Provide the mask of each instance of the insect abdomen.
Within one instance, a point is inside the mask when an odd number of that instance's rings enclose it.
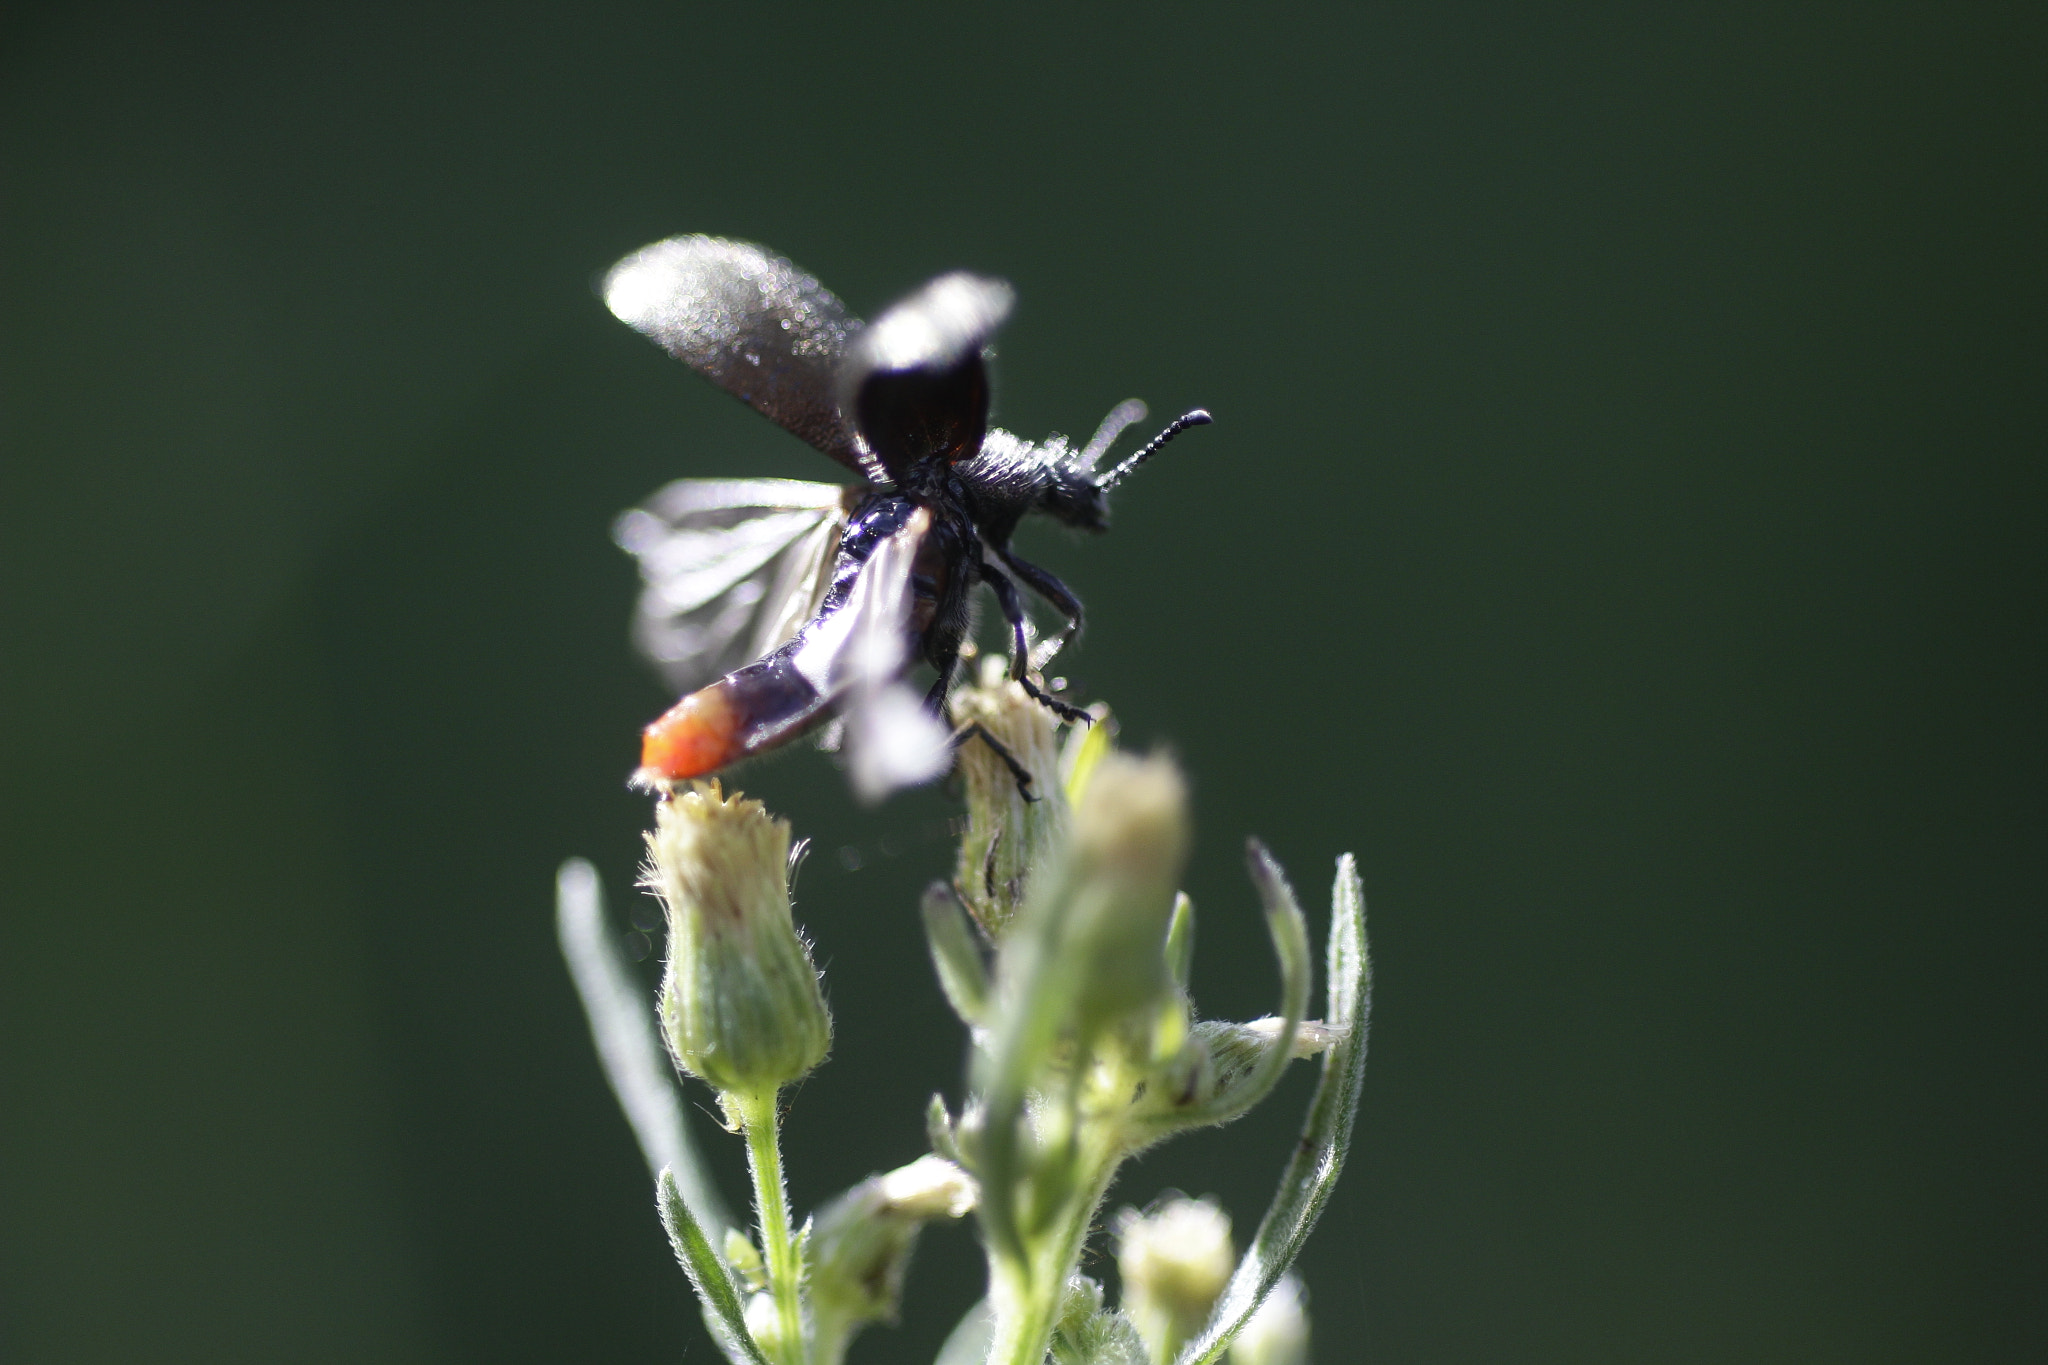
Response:
[[[641,776],[675,781],[708,775],[734,762],[795,736],[826,713],[817,690],[792,664],[788,646],[685,697],[644,729]]]

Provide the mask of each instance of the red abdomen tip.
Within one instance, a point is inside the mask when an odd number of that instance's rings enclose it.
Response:
[[[738,717],[723,692],[723,684],[715,683],[685,697],[645,729],[643,737],[642,769],[673,781],[707,775],[743,756],[743,750],[738,741]]]

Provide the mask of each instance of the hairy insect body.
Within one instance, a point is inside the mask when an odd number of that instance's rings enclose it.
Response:
[[[1070,526],[1096,532],[1107,529],[1107,499],[1091,478],[1073,468],[1074,454],[1063,437],[1054,436],[1044,443],[1027,442],[1000,428],[991,428],[977,453],[954,470],[961,498],[992,545],[1006,551],[1018,524],[1027,513],[1041,511]]]

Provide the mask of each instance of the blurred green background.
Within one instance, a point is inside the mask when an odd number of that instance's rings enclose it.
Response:
[[[596,0],[576,7],[99,5],[14,9],[0,25],[0,819],[0,1358],[12,1361],[646,1361],[712,1357],[652,1216],[647,1178],[598,1074],[551,939],[551,875],[566,855],[599,862],[623,923],[645,802],[623,790],[640,725],[667,701],[624,642],[635,572],[606,538],[612,515],[672,476],[837,470],[608,318],[592,282],[621,253],[680,230],[748,236],[793,256],[864,313],[954,266],[1013,280],[997,417],[1023,434],[1085,433],[1122,397],[1218,414],[1119,494],[1113,535],[1025,542],[1088,599],[1092,630],[1064,668],[1140,745],[1171,744],[1197,784],[1198,999],[1214,1015],[1264,1013],[1274,985],[1238,850],[1261,833],[1320,908],[1335,854],[1359,853],[1380,981],[1360,1143],[1305,1262],[1322,1361],[2022,1361],[2048,1356],[2048,1217],[2043,1198],[2044,207],[2048,51],[2040,6],[1200,8],[723,7]],[[861,811],[826,758],[804,750],[743,778],[819,844],[798,891],[840,1022],[836,1057],[795,1096],[793,1179],[801,1205],[920,1151],[923,1098],[958,1091],[962,1051],[923,961],[913,896],[947,861],[942,790]],[[1267,1110],[1146,1158],[1119,1193],[1213,1192],[1252,1225],[1307,1097],[1305,1067]],[[978,1283],[972,1241],[957,1230],[927,1240],[904,1327],[863,1340],[860,1361],[924,1360]]]

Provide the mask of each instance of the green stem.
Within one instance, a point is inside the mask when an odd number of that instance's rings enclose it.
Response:
[[[990,1257],[991,1301],[998,1317],[987,1365],[1044,1365],[1069,1280],[1077,1271],[1088,1233],[1120,1163],[1112,1154],[1096,1161],[1096,1177],[1080,1190],[1049,1231],[1029,1240],[1037,1243],[1020,1259]]]
[[[776,1092],[763,1095],[734,1096],[744,1129],[756,1210],[771,1291],[777,1311],[779,1341],[769,1354],[782,1365],[804,1365],[805,1358],[800,1289],[802,1269],[800,1256],[791,1233],[789,1208],[779,1149],[779,1116]]]
[[[997,1316],[987,1365],[1042,1365],[1049,1343],[1057,1301],[1049,1301],[1028,1267],[1012,1262],[998,1263],[992,1253],[990,1272],[990,1302]]]

